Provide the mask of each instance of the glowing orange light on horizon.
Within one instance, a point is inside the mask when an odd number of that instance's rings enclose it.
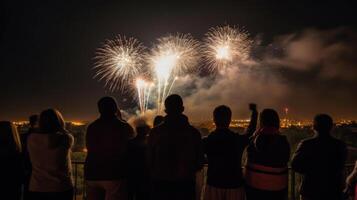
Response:
[[[71,122],[71,123],[76,126],[81,126],[85,124],[83,123],[78,121],[75,121]]]

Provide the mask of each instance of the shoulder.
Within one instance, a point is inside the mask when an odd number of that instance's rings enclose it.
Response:
[[[346,143],[343,141],[336,138],[333,138],[333,140],[336,145],[337,146],[342,149],[346,149],[347,147]]]
[[[305,146],[309,145],[312,145],[318,140],[314,137],[310,137],[312,138],[308,138],[301,140],[300,144],[303,145],[307,145]]]
[[[214,135],[216,135],[214,131],[212,132],[211,132],[206,136],[201,139],[205,142],[211,141],[216,139],[215,138],[216,136]]]
[[[96,120],[92,122],[87,126],[87,130],[89,130],[93,128],[98,125],[99,121],[99,119]]]
[[[130,124],[125,121],[121,120],[122,119],[114,118],[116,119],[112,119],[114,120],[109,122],[111,123],[118,127],[124,128],[128,129],[126,128],[131,128]]]
[[[74,138],[72,134],[70,133],[63,133],[64,140],[70,143],[73,143],[74,142]]]
[[[127,129],[132,129],[131,125],[128,123],[124,121],[118,119],[118,123],[122,125],[120,126],[122,126]]]
[[[278,134],[277,136],[280,141],[286,143],[288,143],[288,139],[287,139],[286,135]]]
[[[189,126],[190,128],[190,130],[192,134],[196,137],[202,138],[201,137],[201,133],[197,130],[199,129],[197,129],[191,125]]]
[[[298,145],[297,149],[301,150],[304,149],[308,148],[309,149],[314,146],[314,145],[316,142],[316,138],[312,137],[313,138],[309,138],[301,140]]]
[[[277,134],[273,135],[260,135],[256,136],[255,141],[255,143],[257,146],[270,144],[273,145],[277,144],[280,145],[289,145],[287,138],[285,135]]]
[[[70,147],[74,144],[74,139],[73,135],[68,132],[63,132],[55,134],[60,138],[62,139],[64,145]]]
[[[150,132],[154,134],[157,134],[165,129],[166,126],[165,123],[162,123],[152,128]]]

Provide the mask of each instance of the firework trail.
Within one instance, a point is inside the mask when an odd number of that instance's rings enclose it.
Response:
[[[231,27],[227,25],[227,26],[211,28],[204,39],[204,57],[211,71],[219,70],[224,69],[227,65],[231,64],[235,61],[244,60],[248,58],[252,42],[249,38],[249,34],[244,31],[234,27]]]
[[[157,108],[159,113],[160,113],[164,99],[168,96],[175,80],[177,76],[183,73],[191,72],[195,70],[195,67],[198,63],[200,57],[199,54],[199,48],[200,46],[198,42],[192,38],[191,34],[178,34],[172,35],[158,39],[158,43],[152,49],[149,57],[148,58],[150,67],[151,67],[156,78],[157,86]]]
[[[136,75],[140,72],[145,58],[144,53],[145,48],[139,41],[134,38],[128,38],[120,36],[120,35],[113,40],[108,40],[104,43],[102,47],[97,50],[95,58],[96,61],[94,69],[97,69],[96,73],[94,77],[100,80],[105,80],[105,86],[109,87],[109,90],[113,92],[113,91],[120,90],[124,93],[126,87],[131,84]]]
[[[153,86],[153,84],[144,80],[145,79],[137,78],[136,81],[136,87],[138,96],[138,100],[141,113],[145,113],[148,107],[148,102],[150,97],[151,89]]]

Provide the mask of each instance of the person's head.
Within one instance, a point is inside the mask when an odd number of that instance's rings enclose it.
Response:
[[[280,127],[280,121],[278,113],[273,109],[265,109],[261,112],[260,117],[260,127],[262,128],[267,127],[271,127],[279,129]]]
[[[39,124],[40,131],[44,133],[51,133],[62,132],[66,132],[65,126],[65,122],[63,118],[61,113],[58,110],[54,109],[48,109],[43,111],[42,111],[40,115]]]
[[[138,126],[136,128],[137,137],[144,138],[146,137],[144,136],[147,136],[150,131],[150,127],[146,124]]]
[[[313,124],[313,129],[320,134],[322,134],[329,135],[333,127],[333,120],[329,115],[325,114],[319,114],[315,116]]]
[[[173,94],[169,96],[168,96],[165,101],[165,112],[169,115],[174,115],[181,114],[184,110],[183,102],[182,98],[178,95],[177,94]]]
[[[214,121],[216,125],[217,128],[228,128],[230,124],[232,115],[231,109],[228,107],[224,105],[220,105],[214,109],[213,115]]]
[[[159,115],[155,117],[153,122],[153,126],[155,127],[162,123],[164,121],[164,117],[160,115]]]
[[[0,147],[1,151],[4,151],[9,153],[12,152],[21,152],[22,148],[21,149],[21,144],[20,137],[16,128],[15,125],[8,121],[0,121]]]
[[[118,111],[118,108],[116,100],[112,97],[107,96],[100,99],[97,104],[98,106],[99,113],[103,116],[113,116],[117,115]]]
[[[36,128],[38,125],[39,118],[37,114],[33,114],[35,115],[31,115],[29,118],[29,124],[31,128]]]

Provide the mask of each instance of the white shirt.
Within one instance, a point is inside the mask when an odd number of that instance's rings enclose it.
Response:
[[[71,148],[74,141],[73,136],[67,133],[58,133],[60,132],[51,134],[35,133],[31,134],[28,139],[28,149],[32,166],[32,171],[29,188],[30,191],[39,192],[61,192],[69,190],[73,188],[72,172],[71,159],[70,157],[71,153]]]

